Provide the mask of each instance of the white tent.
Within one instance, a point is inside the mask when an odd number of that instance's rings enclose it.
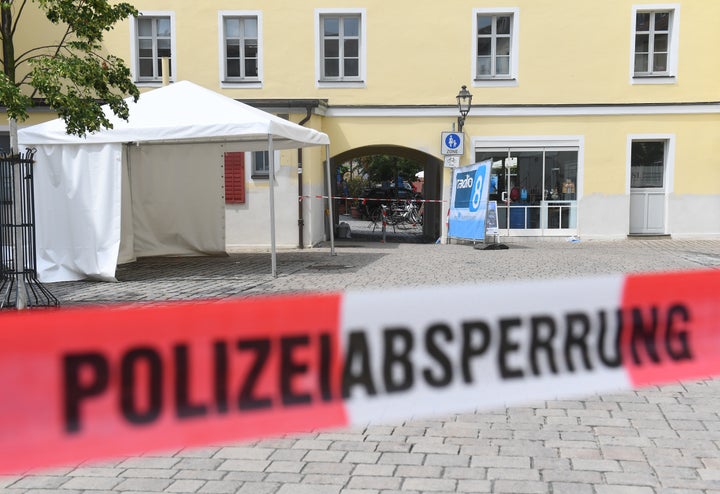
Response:
[[[326,134],[295,124],[186,81],[143,93],[136,104],[129,99],[130,116],[128,122],[118,118],[107,108],[103,109],[114,127],[81,138],[67,134],[64,122],[58,119],[19,130],[19,145],[37,149],[35,171],[36,234],[38,279],[46,282],[85,279],[114,280],[116,264],[151,255],[192,255],[225,252],[221,154],[223,145],[231,143],[245,151],[269,151],[271,180],[274,184],[273,150],[326,145],[326,171],[329,175],[329,140]],[[276,260],[273,187],[269,187],[270,201],[270,239],[272,255],[272,274],[276,275]]]

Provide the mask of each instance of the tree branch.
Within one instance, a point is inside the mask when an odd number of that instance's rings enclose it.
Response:
[[[12,26],[11,33],[14,38],[15,32],[16,30],[25,7],[27,3],[27,0],[22,0],[20,7],[17,12],[17,13],[14,17],[14,25]]]
[[[59,45],[52,44],[54,45],[47,45],[33,48],[26,51],[22,53],[16,57],[16,66],[20,65],[34,58],[36,58],[43,55],[37,55],[27,56],[34,52],[43,50],[63,48]]]

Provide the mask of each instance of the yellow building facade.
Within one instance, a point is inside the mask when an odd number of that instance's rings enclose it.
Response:
[[[332,167],[371,153],[409,157],[425,165],[426,235],[431,238],[445,237],[453,163],[442,155],[441,133],[458,129],[456,94],[464,84],[474,97],[463,127],[464,152],[459,159],[460,166],[488,159],[493,161],[490,200],[497,201],[501,236],[623,238],[629,235],[670,235],[674,237],[707,237],[720,235],[720,64],[708,52],[720,43],[720,33],[710,22],[720,14],[720,2],[611,0],[602,3],[571,0],[457,0],[447,4],[424,0],[301,1],[253,0],[135,0],[141,16],[118,25],[105,38],[107,50],[126,59],[142,91],[161,85],[161,57],[169,57],[170,81],[187,80],[329,134]],[[278,246],[311,246],[327,237],[322,149],[278,153]],[[248,153],[245,160],[245,202],[226,207],[227,245],[236,247],[267,244],[261,225],[265,220],[268,180],[262,157]],[[38,111],[28,124],[52,117]]]

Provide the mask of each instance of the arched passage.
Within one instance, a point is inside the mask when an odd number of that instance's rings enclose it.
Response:
[[[354,148],[343,152],[331,157],[331,176],[336,177],[338,166],[356,159],[373,155],[384,155],[402,157],[423,165],[424,179],[423,197],[425,202],[424,209],[423,238],[435,239],[440,237],[442,228],[442,203],[443,161],[422,151],[406,147],[394,145],[371,145]],[[338,197],[337,184],[334,179],[331,188],[333,197]],[[338,219],[337,212],[333,223],[337,225]]]

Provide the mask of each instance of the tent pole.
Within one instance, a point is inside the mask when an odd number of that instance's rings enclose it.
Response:
[[[274,172],[274,156],[272,134],[268,134],[268,164],[270,177],[269,184],[270,223],[271,243],[271,255],[272,275],[275,279],[277,276],[276,246],[275,231],[275,217],[274,194],[275,173]]]
[[[332,187],[330,168],[330,158],[329,145],[326,145],[326,164],[327,186],[328,207],[329,221],[329,227],[331,250],[331,256],[336,255],[335,251],[334,242],[334,221],[333,210]]]

